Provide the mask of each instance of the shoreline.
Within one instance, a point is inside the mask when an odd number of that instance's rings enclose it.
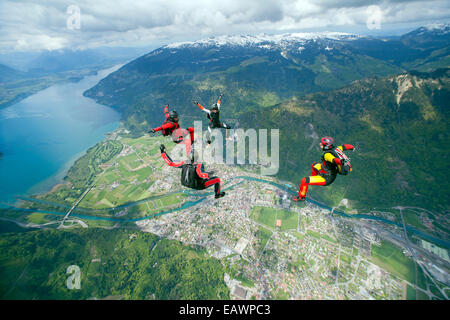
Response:
[[[123,127],[123,124],[120,122],[119,126],[115,129],[111,131],[105,133],[103,139],[88,147],[83,151],[75,155],[60,168],[57,173],[39,182],[26,191],[25,195],[40,198],[53,192],[59,187],[71,183],[67,181],[64,181],[64,177],[66,176],[68,172],[74,165],[76,161],[85,155],[88,150],[97,144],[105,141],[108,139],[108,135],[114,134],[116,131],[120,131]],[[41,191],[39,190],[33,191],[33,189],[40,189],[38,188],[46,189],[46,191]],[[57,179],[57,182],[51,183],[52,179]],[[46,183],[50,186],[45,186]]]
[[[118,114],[110,122],[100,121],[87,130],[92,130],[92,134],[87,134],[84,130],[83,139],[86,143],[81,142],[80,145],[84,149],[71,156],[65,152],[70,158],[64,161],[64,155],[62,159],[62,164],[55,163],[54,169],[57,169],[53,173],[46,170],[47,174],[43,175],[39,176],[44,178],[34,180],[32,179],[24,180],[22,184],[17,184],[11,189],[6,183],[5,179],[2,188],[5,188],[4,199],[8,202],[18,204],[20,201],[16,199],[16,196],[34,196],[41,197],[56,190],[57,188],[65,183],[64,178],[67,173],[77,160],[83,156],[86,152],[96,144],[106,139],[114,131],[122,127],[121,114],[114,109],[110,107],[99,104],[98,105],[113,111]],[[80,97],[87,99],[97,104],[95,100],[90,98],[85,97],[81,94],[100,81],[106,76],[119,68],[123,65],[120,63],[113,66],[109,66],[104,69],[97,69],[91,70],[83,76],[83,78],[75,82],[66,79],[28,96],[24,101],[47,90],[51,87],[73,83],[80,83],[77,88],[81,91]],[[7,171],[16,169],[15,164],[18,162],[11,162],[11,158],[0,152],[0,160],[2,160],[2,169]],[[60,98],[57,95],[56,102],[60,102],[58,99],[63,99],[68,97],[61,96]],[[9,106],[7,109],[19,104],[22,109],[21,102],[17,102],[13,106]],[[45,102],[39,101],[37,106],[45,105]],[[70,111],[75,107],[71,103]],[[67,141],[63,139],[62,142],[67,145]],[[5,139],[6,147],[8,147],[8,141]],[[49,154],[47,157],[50,159],[53,155]],[[80,150],[78,144],[75,150]],[[47,165],[41,159],[42,165]],[[8,121],[6,117],[1,121]],[[53,99],[48,102],[53,104]],[[5,122],[5,126],[10,124]],[[38,166],[35,170],[40,170]],[[1,111],[6,108],[0,108]],[[21,165],[27,165],[25,162]],[[6,179],[10,176],[8,173]],[[54,98],[50,95],[50,99]],[[88,82],[83,82],[84,79]]]

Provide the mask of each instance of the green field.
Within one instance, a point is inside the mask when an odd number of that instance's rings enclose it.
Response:
[[[291,229],[297,229],[298,215],[296,212],[281,209],[277,209],[269,207],[263,207],[255,206],[250,213],[250,218],[271,228],[276,228],[276,220],[281,220],[281,225],[280,230],[284,231]]]
[[[308,229],[306,233],[308,233],[306,234],[320,240],[322,238],[321,234],[315,231],[311,230]]]
[[[283,231],[291,229],[297,229],[298,219],[298,213],[293,211],[285,210],[277,210],[276,215],[276,219],[277,219],[281,220],[282,224],[281,225],[281,230]]]
[[[415,283],[415,269],[414,262],[409,258],[405,256],[400,248],[391,243],[383,240],[380,247],[372,245],[372,258],[374,263],[393,274],[412,283]]]
[[[408,284],[407,289],[407,295],[406,299],[409,300],[429,300],[429,296],[424,293],[418,290],[416,290],[410,286]]]
[[[271,208],[267,207],[261,207],[255,206],[257,207],[253,207],[251,212],[250,213],[250,218],[254,219],[256,221],[272,228],[276,227],[275,226],[276,209]]]
[[[404,210],[403,213],[403,217],[406,224],[416,227],[417,229],[427,231],[427,228],[423,225],[418,216],[418,214],[412,211],[408,210]]]
[[[277,292],[276,290],[274,294],[273,292],[273,299],[276,300],[288,300],[290,296],[290,294],[289,293],[284,291],[280,289]]]
[[[35,212],[27,216],[27,220],[32,223],[37,224],[42,224],[47,222],[49,221],[45,218],[46,214],[41,213],[37,213]]]

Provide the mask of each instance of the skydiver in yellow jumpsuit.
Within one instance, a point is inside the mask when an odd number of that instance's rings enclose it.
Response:
[[[293,197],[293,201],[304,201],[309,185],[315,185],[326,186],[333,183],[338,173],[343,174],[347,174],[347,172],[352,171],[349,160],[343,152],[345,150],[355,150],[354,146],[349,144],[345,144],[341,146],[334,147],[334,140],[330,137],[323,137],[321,140],[320,146],[324,153],[322,156],[322,163],[313,162],[311,176],[302,178],[298,196]]]

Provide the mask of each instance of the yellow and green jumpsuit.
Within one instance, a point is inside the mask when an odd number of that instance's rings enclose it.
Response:
[[[322,163],[318,163],[314,162],[312,165],[312,174],[308,177],[304,177],[301,181],[300,190],[299,188],[298,197],[302,200],[305,198],[309,185],[315,185],[326,186],[330,184],[335,180],[337,173],[341,172],[341,163],[340,159],[334,156],[331,150],[326,150],[322,156]],[[337,146],[341,151],[348,150],[353,150],[354,146],[349,144],[345,144],[342,146]]]

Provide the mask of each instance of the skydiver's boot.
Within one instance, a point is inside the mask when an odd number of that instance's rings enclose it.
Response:
[[[220,192],[219,194],[215,194],[215,198],[217,199],[223,197],[225,194],[225,192]]]
[[[306,194],[308,189],[309,177],[306,177],[302,178],[300,187],[298,195],[293,197],[293,201],[305,201]]]

